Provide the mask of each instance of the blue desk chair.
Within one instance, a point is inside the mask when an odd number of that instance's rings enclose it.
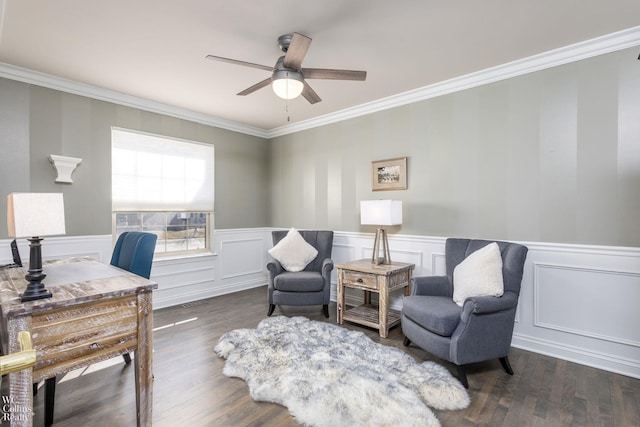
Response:
[[[123,232],[119,237],[114,248],[110,264],[145,278],[149,279],[157,239],[157,235],[143,232]],[[122,356],[128,365],[131,361],[131,356],[127,353]]]
[[[114,248],[110,264],[145,278],[149,279],[157,238],[155,234],[140,232],[124,232],[119,237]]]
[[[110,264],[114,266],[125,270],[148,279],[150,274],[157,238],[155,234],[143,232],[124,232],[119,237],[114,248]],[[53,422],[55,395],[56,378],[52,377],[45,381],[45,426],[51,426]],[[123,356],[125,363],[129,364],[131,361],[131,357],[127,352]],[[37,384],[34,384],[34,395],[37,390]]]

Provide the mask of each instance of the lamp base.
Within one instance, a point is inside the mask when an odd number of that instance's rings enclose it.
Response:
[[[391,264],[391,260],[390,255],[386,230],[379,227],[376,232],[373,251],[372,259],[372,263],[377,265],[384,264]],[[379,257],[380,246],[382,246],[383,256]]]
[[[52,293],[46,290],[43,284],[39,284],[32,286],[32,284],[30,283],[24,293],[20,295],[21,299],[21,302],[33,301],[34,300],[44,299],[52,297]]]
[[[41,244],[42,238],[38,237],[33,237],[28,239],[30,243],[30,257],[28,273],[25,275],[25,279],[29,282],[24,293],[20,295],[21,298],[21,302],[25,302],[53,297],[52,296],[51,292],[47,291],[42,283],[42,281],[46,276],[42,269]]]

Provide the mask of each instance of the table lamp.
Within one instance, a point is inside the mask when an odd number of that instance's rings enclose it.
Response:
[[[29,282],[24,293],[20,295],[23,302],[52,297],[51,293],[45,289],[42,280],[47,276],[43,272],[42,264],[41,243],[43,236],[60,235],[65,234],[65,226],[63,193],[10,193],[7,198],[7,215],[8,233],[10,237],[17,238],[26,237],[30,244],[29,268],[25,278]]]
[[[391,264],[387,235],[386,231],[382,226],[398,225],[402,223],[402,202],[390,200],[366,200],[361,202],[361,225],[374,225],[378,226],[375,238],[372,259],[372,263],[377,264]],[[379,257],[380,246],[382,246],[383,252],[383,256]]]

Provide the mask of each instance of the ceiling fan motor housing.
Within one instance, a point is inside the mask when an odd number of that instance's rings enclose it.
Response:
[[[282,51],[285,53],[288,51],[293,35],[294,34],[285,34],[287,35],[283,35],[278,38],[278,43]]]
[[[288,78],[302,81],[305,78],[301,70],[297,70],[285,67],[284,64],[284,56],[281,56],[277,61],[274,67],[274,70],[272,74],[272,80],[276,80],[282,78]]]

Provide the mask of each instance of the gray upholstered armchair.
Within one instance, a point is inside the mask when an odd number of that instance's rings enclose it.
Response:
[[[493,242],[484,240],[454,239],[447,239],[446,244],[446,276],[414,277],[411,282],[411,295],[404,298],[401,319],[403,332],[405,336],[404,345],[408,347],[412,343],[438,357],[456,364],[458,369],[458,377],[462,384],[468,388],[465,365],[471,363],[495,359],[499,359],[503,368],[508,374],[513,375],[513,371],[507,358],[511,343],[516,310],[526,256],[528,248],[518,244],[497,241],[502,260],[502,275],[504,286],[504,294],[500,296],[467,297],[461,307],[453,301],[453,280],[455,267],[472,253]]]
[[[301,271],[295,272],[286,271],[278,261],[274,259],[267,263],[267,268],[269,273],[268,292],[268,316],[272,315],[276,305],[291,305],[295,306],[310,305],[322,305],[325,318],[329,317],[328,305],[330,300],[331,275],[334,265],[331,257],[333,242],[333,231],[324,231],[302,230],[299,232],[307,243],[314,247],[318,252],[317,256]],[[272,231],[272,237],[274,246],[287,235],[288,231]]]

